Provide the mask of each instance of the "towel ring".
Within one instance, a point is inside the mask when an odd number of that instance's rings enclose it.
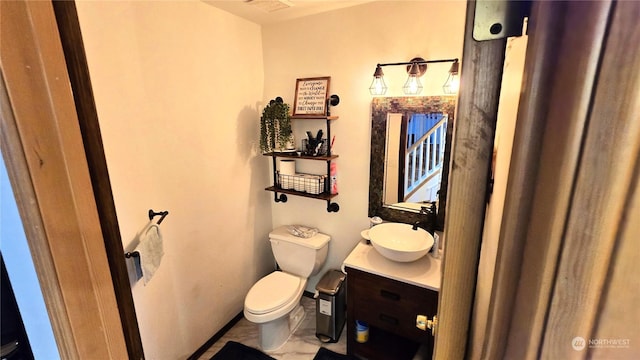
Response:
[[[169,213],[168,211],[156,212],[151,209],[148,212],[149,220],[154,220],[152,219],[156,216],[161,216],[159,220],[158,220],[156,224],[159,225]],[[131,252],[126,252],[124,255],[126,259],[140,257],[140,255],[138,251],[135,251]]]

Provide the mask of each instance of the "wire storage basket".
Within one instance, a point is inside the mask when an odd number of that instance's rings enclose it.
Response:
[[[278,174],[278,186],[283,189],[292,189],[296,191],[317,195],[323,193],[325,189],[326,175],[320,175],[310,174],[299,173],[292,175]]]

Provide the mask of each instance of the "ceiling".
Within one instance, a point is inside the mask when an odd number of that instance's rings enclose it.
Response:
[[[303,0],[203,0],[205,3],[248,20],[260,24],[270,24],[302,17],[316,14],[328,11],[367,3],[375,0],[328,0],[323,1]]]

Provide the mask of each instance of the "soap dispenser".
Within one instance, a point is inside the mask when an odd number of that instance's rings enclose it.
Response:
[[[435,259],[439,259],[441,255],[440,256],[439,243],[439,236],[435,231],[433,235],[434,241],[434,243],[430,252],[431,256]]]

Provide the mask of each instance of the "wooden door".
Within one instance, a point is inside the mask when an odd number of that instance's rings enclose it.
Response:
[[[640,314],[637,304],[640,299],[640,251],[638,242],[640,150],[640,27],[637,20],[640,16],[640,2],[600,1],[596,2],[536,2],[533,6],[530,22],[523,88],[519,111],[498,253],[484,346],[479,358],[555,359],[610,358],[636,358],[640,354],[638,325]]]

